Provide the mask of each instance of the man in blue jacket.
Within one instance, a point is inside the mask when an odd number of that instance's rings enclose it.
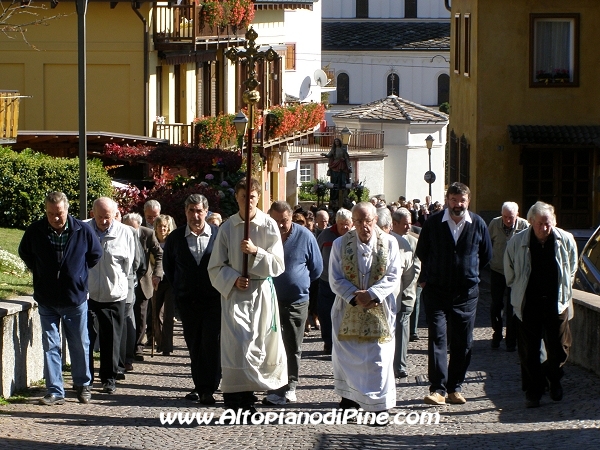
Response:
[[[305,324],[308,314],[310,284],[320,276],[323,269],[323,260],[316,240],[308,228],[292,222],[292,208],[286,201],[276,201],[271,206],[269,213],[271,217],[277,222],[281,236],[284,252],[285,272],[274,279],[274,283],[278,301],[283,341],[287,356],[288,374],[288,384],[268,394],[262,402],[268,405],[280,405],[296,401],[296,387],[298,383],[301,346],[303,341]]]
[[[470,191],[466,185],[456,182],[449,186],[446,196],[447,209],[433,215],[424,223],[415,252],[422,264],[419,280],[426,312],[429,333],[428,358],[429,393],[424,399],[425,404],[438,405],[446,403],[446,393],[448,393],[448,403],[463,405],[466,401],[460,391],[470,362],[476,309],[479,295],[480,269],[487,265],[492,256],[492,245],[486,224],[480,216],[468,211]],[[450,358],[447,364],[447,348],[450,341]]]
[[[46,381],[47,393],[39,402],[43,405],[63,405],[65,395],[62,376],[61,342],[59,328],[61,320],[69,348],[71,360],[73,382],[76,388],[78,400],[82,403],[88,403],[91,398],[90,382],[91,378],[88,362],[89,341],[87,327],[88,269],[96,265],[102,256],[102,248],[99,241],[93,235],[90,228],[77,219],[68,214],[69,202],[64,193],[52,192],[45,198],[46,217],[33,223],[26,229],[19,247],[19,254],[33,274],[34,298],[37,302],[40,316],[44,354],[44,377]]]

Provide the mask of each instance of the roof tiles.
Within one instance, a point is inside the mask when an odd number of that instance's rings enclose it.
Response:
[[[394,95],[391,95],[386,98],[362,105],[354,107],[334,115],[335,118],[393,121],[400,121],[412,123],[435,123],[448,121],[448,116],[439,111],[408,100],[403,99]]]
[[[346,22],[330,22],[324,21],[322,25],[322,51],[337,51],[341,50],[356,51],[362,50],[379,51],[404,51],[427,50],[450,51],[450,22],[379,22],[375,21],[365,22],[350,21]]]

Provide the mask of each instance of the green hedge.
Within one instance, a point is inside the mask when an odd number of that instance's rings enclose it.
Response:
[[[0,146],[0,227],[17,228],[24,228],[45,214],[44,199],[48,192],[55,191],[61,191],[65,193],[70,203],[70,211],[74,216],[79,216],[79,163],[78,158],[58,158],[38,153],[28,149],[20,153],[14,152],[9,148]],[[88,202],[87,209],[90,210],[93,200],[102,196],[112,196],[114,191],[111,183],[111,179],[99,160],[88,160]]]

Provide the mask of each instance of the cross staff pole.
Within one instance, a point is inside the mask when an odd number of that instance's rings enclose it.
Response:
[[[260,94],[256,89],[260,84],[256,78],[256,62],[273,61],[279,57],[272,47],[265,51],[258,51],[259,47],[255,42],[258,36],[252,26],[245,34],[246,40],[244,44],[244,50],[240,51],[233,47],[225,52],[225,56],[230,60],[234,62],[241,60],[245,60],[248,67],[248,78],[244,82],[246,89],[243,94],[243,101],[248,105],[249,113],[249,123],[246,154],[247,160],[245,212],[244,221],[244,240],[249,240],[250,222],[250,196],[252,169],[252,159],[254,128],[255,105],[260,99]],[[242,276],[248,279],[248,254],[244,253],[243,260]]]

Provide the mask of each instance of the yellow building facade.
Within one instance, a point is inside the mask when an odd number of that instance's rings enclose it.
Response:
[[[598,47],[597,25],[600,21],[600,9],[596,0],[574,0],[567,2],[559,0],[452,0],[452,41],[451,48],[449,150],[447,181],[463,181],[472,189],[472,209],[488,217],[498,216],[503,201],[515,201],[520,204],[522,217],[536,200],[541,200],[553,204],[557,211],[558,225],[564,228],[588,228],[598,224],[599,200],[595,181],[600,173],[598,154],[600,143],[600,106],[597,82],[600,77],[600,53]]]

